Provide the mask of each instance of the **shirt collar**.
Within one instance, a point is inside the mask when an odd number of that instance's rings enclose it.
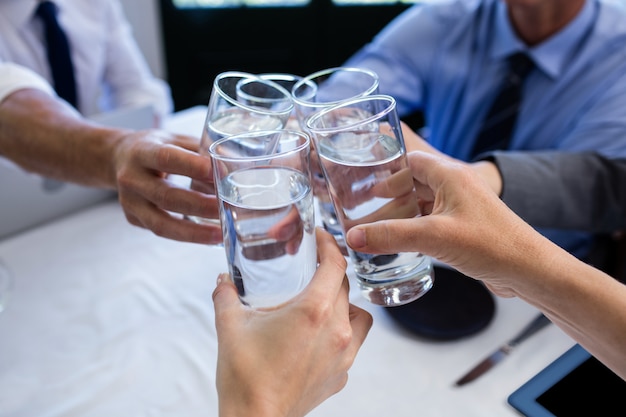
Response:
[[[34,0],[27,1],[25,0],[5,0],[2,5],[3,11],[8,16],[12,16],[9,20],[15,27],[22,28],[31,20],[38,2]]]
[[[5,3],[2,6],[5,11],[7,16],[11,16],[11,21],[14,22],[15,26],[21,28],[28,24],[34,17],[35,11],[39,3],[39,0],[5,0],[4,2],[0,1],[0,3]],[[53,0],[59,9],[62,10],[65,4],[65,0]]]
[[[514,53],[522,51],[527,53],[533,60],[536,66],[553,79],[558,77],[563,71],[572,55],[578,48],[581,42],[592,27],[598,12],[598,6],[596,1],[586,1],[583,7],[576,17],[565,27],[545,41],[538,45],[531,48],[527,47],[516,35],[508,17],[506,6],[504,2],[497,2],[497,10],[495,16],[495,25],[496,31],[499,35],[495,40],[490,55],[493,60],[501,60]]]

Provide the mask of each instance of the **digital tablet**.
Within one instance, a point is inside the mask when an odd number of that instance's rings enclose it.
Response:
[[[519,388],[508,397],[508,403],[523,415],[529,417],[601,416],[626,416],[626,382],[616,375],[579,345],[575,345]]]

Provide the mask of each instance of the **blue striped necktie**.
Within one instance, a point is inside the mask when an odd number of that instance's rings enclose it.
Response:
[[[530,72],[534,66],[533,61],[524,53],[517,53],[509,57],[509,70],[503,84],[488,113],[475,140],[471,156],[473,158],[484,152],[499,149],[507,149],[515,126],[522,98],[522,90],[525,78]]]
[[[58,95],[75,107],[78,106],[74,69],[72,62],[69,43],[66,34],[57,19],[57,7],[52,1],[42,1],[37,8],[36,15],[43,21],[48,60],[53,80],[54,87]]]

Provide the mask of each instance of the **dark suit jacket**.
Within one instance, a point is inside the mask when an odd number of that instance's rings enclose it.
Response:
[[[503,192],[501,198],[516,213],[534,227],[585,231],[597,234],[611,233],[617,230],[626,230],[626,159],[610,159],[594,153],[567,153],[559,151],[518,152],[512,151],[491,153],[490,157],[497,165],[503,177]]]

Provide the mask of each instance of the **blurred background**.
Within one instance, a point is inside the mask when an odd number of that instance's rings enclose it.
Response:
[[[375,0],[122,0],[127,16],[134,28],[135,36],[154,73],[170,83],[176,111],[196,105],[207,105],[212,81],[218,73],[228,70],[239,70],[251,72],[282,72],[304,75],[329,67],[341,65],[348,57],[369,40],[397,15],[412,5],[415,1]]]

